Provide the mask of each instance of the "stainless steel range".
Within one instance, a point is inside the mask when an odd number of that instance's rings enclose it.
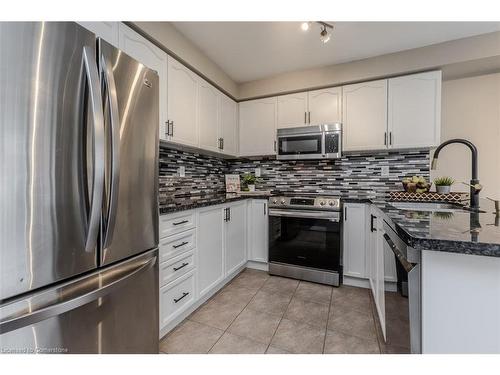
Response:
[[[340,197],[332,196],[302,195],[284,195],[274,196],[269,199],[269,274],[290,277],[298,279],[338,286],[342,283],[342,265],[341,216],[342,210]]]

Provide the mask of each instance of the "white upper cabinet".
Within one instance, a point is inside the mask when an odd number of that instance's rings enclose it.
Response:
[[[198,76],[179,62],[169,56],[168,59],[168,112],[170,123],[170,135],[169,140],[174,142],[196,147],[198,147],[197,112],[197,98]]]
[[[220,96],[218,90],[200,77],[198,85],[198,92],[197,111],[199,139],[199,147],[207,150],[219,152],[220,151],[219,132],[219,114]]]
[[[159,76],[159,129],[160,138],[166,139],[166,122],[168,117],[167,110],[167,54],[162,50],[134,31],[122,23],[119,23],[119,48],[128,55],[137,60],[149,68],[155,70]]]
[[[220,138],[222,138],[222,152],[227,155],[236,156],[238,152],[237,142],[238,128],[238,104],[227,96],[221,93],[220,96]]]
[[[307,115],[308,109],[308,92],[302,92],[300,93],[290,94],[277,97],[277,128],[286,128],[304,126],[308,125],[308,119]]]
[[[437,146],[440,142],[441,93],[441,71],[428,72],[389,79],[388,100],[388,128],[390,136],[389,146],[393,148],[404,148]]]
[[[277,110],[277,97],[246,101],[239,104],[239,121],[240,147],[239,152],[241,156],[249,156],[272,155],[276,153],[276,132]]]
[[[327,124],[329,123],[342,122],[342,87],[334,87],[325,89],[310,91],[308,93],[308,120],[309,124],[314,125]]]
[[[96,36],[101,38],[119,49],[119,28],[120,22],[76,22],[95,34]]]
[[[362,203],[344,203],[343,240],[344,275],[353,277],[366,278],[368,273],[366,269],[366,248],[365,237],[367,232],[365,228],[366,220],[366,205]]]
[[[343,91],[343,150],[348,151],[385,149],[387,136],[387,80],[374,81],[344,86]]]

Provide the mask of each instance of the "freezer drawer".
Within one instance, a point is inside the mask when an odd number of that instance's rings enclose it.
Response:
[[[158,272],[157,249],[139,256],[59,286],[0,306],[0,352],[7,353],[158,353]]]

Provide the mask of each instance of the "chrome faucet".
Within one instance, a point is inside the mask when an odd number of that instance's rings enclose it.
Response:
[[[464,139],[451,139],[440,144],[435,150],[431,166],[432,171],[436,169],[439,154],[442,148],[450,144],[459,143],[467,146],[471,150],[472,162],[472,168],[470,184],[470,208],[474,210],[479,210],[479,192],[481,189],[478,178],[478,171],[477,158],[478,152],[476,146],[469,141]]]

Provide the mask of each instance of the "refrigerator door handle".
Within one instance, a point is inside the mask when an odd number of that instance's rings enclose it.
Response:
[[[104,244],[103,248],[107,248],[112,243],[114,229],[116,221],[116,214],[118,203],[120,156],[120,123],[116,87],[111,65],[108,59],[102,54],[101,59],[102,78],[107,90],[107,98],[110,111],[111,139],[111,167],[109,192],[108,203],[107,223],[105,231]]]
[[[157,257],[153,256],[148,259],[142,260],[130,270],[130,267],[113,267],[111,270],[103,271],[103,277],[99,274],[86,277],[66,285],[68,292],[54,293],[54,298],[43,306],[35,310],[26,312],[26,303],[21,303],[21,307],[18,314],[10,312],[11,314],[0,322],[0,335],[23,327],[32,325],[51,317],[56,316],[75,309],[105,296],[117,289],[122,287],[125,283],[131,281],[145,271],[155,265]],[[105,284],[101,285],[97,281],[95,289],[88,291],[89,278],[98,277],[101,281],[104,279]],[[2,312],[0,309],[0,319],[2,319]],[[106,278],[106,273],[111,274]],[[79,289],[84,289],[80,292],[79,293]]]
[[[99,83],[99,78],[94,50],[92,48],[85,46],[82,53],[85,73],[88,82],[89,94],[89,102],[91,106],[91,110],[94,129],[93,130],[93,150],[92,161],[93,165],[92,186],[92,190],[90,200],[90,205],[87,236],[85,246],[85,252],[91,252],[95,251],[101,215],[103,189],[104,185],[104,123],[102,103],[102,96]]]

